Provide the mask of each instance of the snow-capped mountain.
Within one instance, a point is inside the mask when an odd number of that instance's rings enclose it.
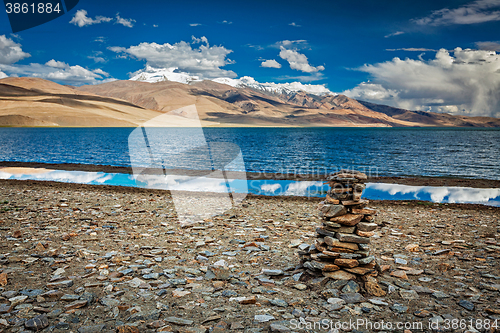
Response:
[[[147,65],[145,69],[137,71],[133,75],[129,80],[137,81],[153,83],[164,81],[172,81],[181,83],[188,84],[194,81],[201,81],[200,77],[180,72],[175,72],[178,70],[176,67],[170,68],[155,68]]]
[[[269,93],[290,95],[297,92],[303,92],[320,96],[332,95],[335,96],[338,94],[332,92],[323,85],[303,84],[299,82],[283,83],[272,83],[274,82],[260,83],[250,76],[245,76],[237,79],[227,78],[221,78],[211,79],[215,82],[239,88],[243,88],[247,87]],[[154,83],[164,81],[171,81],[188,84],[201,81],[200,77],[186,73],[179,72],[177,68],[155,68],[147,65],[145,69],[135,72],[129,80]]]
[[[230,86],[241,88],[247,87],[272,93],[280,94],[284,94],[288,95],[293,93],[302,91],[307,93],[316,95],[320,96],[327,95],[337,95],[329,90],[323,85],[303,84],[299,82],[285,83],[272,83],[274,82],[261,83],[252,78],[253,77],[245,76],[238,79],[222,78],[217,78],[212,80],[219,83],[230,85]]]

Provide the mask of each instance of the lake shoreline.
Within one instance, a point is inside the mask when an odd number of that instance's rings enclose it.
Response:
[[[407,177],[391,176],[368,177],[367,182],[376,183],[385,183],[415,186],[446,186],[461,187],[484,188],[500,188],[500,180],[465,178],[445,177],[411,176]],[[99,172],[129,174],[133,173],[132,167],[125,167],[106,165],[80,164],[75,164],[69,163],[61,164],[30,162],[0,161],[0,168],[5,167],[12,167],[19,168],[23,167],[73,171]],[[307,181],[326,181],[328,175],[322,174],[294,174],[290,173],[284,174],[280,173],[260,172],[230,172],[230,178],[239,179],[245,178],[251,180],[284,180]],[[203,176],[207,175],[207,171],[169,169],[169,174],[178,175]],[[152,169],[147,173],[154,174],[159,174],[162,170]]]

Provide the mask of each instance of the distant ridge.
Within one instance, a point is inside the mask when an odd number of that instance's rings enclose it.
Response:
[[[79,87],[64,86],[53,82],[37,78],[0,78],[0,126],[48,126],[133,127],[164,113],[189,105],[195,104],[204,126],[288,126],[303,127],[307,126],[336,127],[391,127],[440,126],[463,127],[500,127],[500,119],[481,117],[454,116],[446,114],[412,111],[360,101],[328,92],[317,94],[287,89],[267,89],[270,87],[239,85],[233,86],[221,82],[193,80],[188,84],[164,80],[154,83],[126,80]],[[171,119],[175,122],[181,119]]]

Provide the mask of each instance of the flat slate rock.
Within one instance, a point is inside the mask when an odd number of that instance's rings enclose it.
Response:
[[[175,317],[165,317],[167,318],[163,318],[163,320],[172,324],[183,326],[188,325],[192,325],[194,322],[191,320]]]

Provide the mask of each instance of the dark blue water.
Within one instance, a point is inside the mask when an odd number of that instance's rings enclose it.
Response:
[[[204,132],[208,142],[231,142],[239,146],[243,155],[246,170],[251,172],[298,173],[306,174],[331,172],[343,168],[353,168],[381,176],[445,176],[475,178],[500,179],[500,129],[425,128],[205,128]],[[128,143],[128,137],[134,128],[0,128],[0,160],[5,161],[94,164],[99,165],[130,166]]]

